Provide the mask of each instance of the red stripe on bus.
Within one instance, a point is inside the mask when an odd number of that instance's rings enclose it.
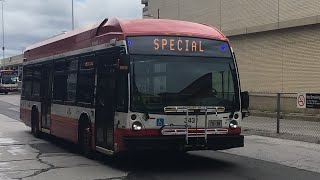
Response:
[[[51,134],[58,137],[71,141],[71,142],[76,143],[78,142],[78,120],[76,119],[51,114]]]
[[[27,125],[27,126],[31,127],[31,110],[22,108],[20,108],[20,117],[21,121]]]
[[[61,116],[57,115],[51,115],[51,122],[50,133],[55,136],[68,140],[74,143],[78,143],[78,120],[76,119]],[[26,124],[27,126],[31,126],[31,110],[22,108],[20,108],[20,114],[22,122]],[[95,132],[94,128],[94,124],[92,122],[92,147],[94,150],[95,146],[95,135],[94,137]],[[41,117],[40,114],[39,112],[39,117]]]
[[[116,152],[123,151],[124,149],[123,141],[123,137],[132,136],[155,136],[162,135],[160,129],[145,129],[138,132],[136,132],[130,129],[115,129],[114,134],[114,141],[117,145]],[[241,134],[241,128],[231,129],[229,127],[228,132],[228,134]]]

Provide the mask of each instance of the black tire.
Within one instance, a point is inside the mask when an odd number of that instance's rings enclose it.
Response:
[[[32,111],[31,120],[31,133],[35,136],[33,137],[39,138],[41,133],[39,127],[39,121],[38,112],[35,110]]]
[[[93,158],[92,143],[92,129],[91,125],[88,120],[84,121],[80,121],[79,132],[79,146],[81,153],[82,154],[87,157],[91,159]]]
[[[9,92],[4,92],[5,95],[9,94],[7,93]]]

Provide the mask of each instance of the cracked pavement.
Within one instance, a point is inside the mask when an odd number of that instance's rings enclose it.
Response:
[[[91,160],[79,155],[76,148],[70,144],[54,138],[45,136],[41,139],[35,138],[31,135],[29,128],[19,121],[18,105],[19,99],[19,95],[12,95],[6,96],[0,95],[0,180],[16,179],[19,180],[71,180],[75,179],[92,180],[127,180],[146,179],[144,180],[163,179],[167,180],[174,179],[211,179],[215,178],[230,179],[320,179],[320,145],[316,144],[272,138],[257,136],[246,136],[245,141],[245,147],[223,151],[206,151],[192,152],[179,156],[152,153],[148,154],[137,154],[119,162],[116,162],[105,156],[98,155],[95,160]]]
[[[16,114],[18,96],[13,95],[4,97],[0,95],[0,172],[0,180],[14,179],[21,180],[37,179],[41,180],[60,179],[113,179],[126,177],[127,172],[115,169],[97,161],[88,159],[76,153],[74,153],[72,148],[66,147],[68,148],[60,147],[55,143],[55,139],[46,137],[42,139],[34,138],[30,132],[30,128],[26,126],[16,119],[6,116],[15,113],[7,111],[15,111]],[[6,113],[1,112],[1,109],[7,109]],[[2,101],[9,102],[7,103],[1,102]],[[18,115],[14,115],[11,117],[15,117]]]

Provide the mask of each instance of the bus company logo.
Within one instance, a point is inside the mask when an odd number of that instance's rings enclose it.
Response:
[[[165,50],[175,51],[184,52],[198,52],[203,53],[204,51],[201,40],[195,40],[183,39],[185,40],[178,39],[180,40],[174,39],[169,39],[165,38],[159,39],[160,38],[155,38],[153,42],[154,42],[154,48],[156,51],[160,50],[164,51]]]

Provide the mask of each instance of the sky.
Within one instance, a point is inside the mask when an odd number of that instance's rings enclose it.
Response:
[[[21,54],[26,47],[40,41],[42,41],[66,31],[70,31],[72,28],[72,0],[4,0],[3,6],[4,10],[4,23],[5,57],[10,57],[16,55]],[[101,21],[106,18],[111,18],[115,17],[121,19],[131,19],[142,18],[142,11],[143,5],[141,4],[141,0],[74,0],[74,10],[75,28],[77,28],[95,23]],[[2,48],[3,37],[2,39],[2,24],[0,24],[0,43]],[[0,23],[1,19],[1,13],[0,16]],[[1,58],[2,56],[2,50],[1,52]]]

